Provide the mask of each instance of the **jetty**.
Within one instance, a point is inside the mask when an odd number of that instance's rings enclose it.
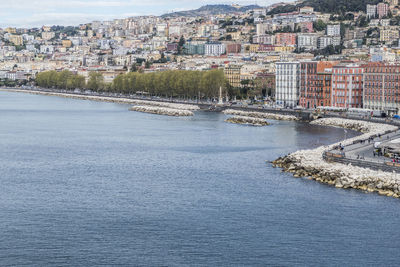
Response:
[[[332,159],[338,157],[331,151],[336,149],[354,145],[354,144],[377,137],[395,133],[399,128],[392,125],[353,120],[334,118],[326,118],[311,122],[314,124],[338,127],[360,131],[364,134],[344,140],[340,142],[327,146],[322,146],[315,149],[297,151],[273,161],[273,165],[281,168],[287,172],[293,173],[294,177],[309,177],[314,180],[332,185],[338,188],[351,188],[358,189],[370,192],[377,192],[383,195],[400,198],[400,174],[396,172],[385,171],[385,168],[374,168],[374,166],[357,166],[352,164],[352,162],[340,161]]]
[[[248,125],[257,126],[265,126],[270,124],[264,119],[251,117],[241,116],[234,116],[224,120],[229,123]]]
[[[134,106],[129,109],[132,111],[134,111],[146,113],[161,115],[176,116],[193,116],[194,114],[192,111],[188,110],[177,109],[161,107],[153,106]]]

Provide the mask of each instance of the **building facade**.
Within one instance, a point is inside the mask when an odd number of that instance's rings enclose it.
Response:
[[[331,90],[332,68],[338,62],[328,61],[311,61],[309,62],[300,62],[300,89],[299,102],[301,107],[308,108],[316,108],[320,106],[331,106]]]
[[[342,63],[337,65],[332,68],[332,86],[331,101],[331,105],[336,107],[351,108],[362,108],[363,106],[362,99],[363,101],[363,67],[357,64],[351,63]]]
[[[370,63],[364,65],[364,78],[363,107],[369,109],[398,113],[400,108],[400,64],[375,63]]]
[[[340,36],[340,25],[338,24],[334,24],[330,25],[327,25],[326,31],[326,35],[331,36]]]
[[[368,3],[366,9],[367,13],[367,17],[370,18],[375,18],[376,16],[376,5],[370,5]]]
[[[226,53],[226,49],[225,44],[216,42],[217,43],[209,43],[205,44],[205,55],[208,56],[219,56]]]
[[[301,49],[309,50],[313,50],[317,49],[318,41],[318,37],[316,34],[310,33],[305,33],[301,34],[298,34],[297,45],[298,48]]]
[[[379,18],[382,18],[388,15],[389,7],[389,5],[385,3],[380,3],[378,4],[377,5],[377,14]]]
[[[299,83],[300,66],[300,62],[276,62],[276,85],[275,98],[276,104],[285,107],[289,107],[293,108],[299,105],[299,89],[300,81]]]
[[[296,37],[297,37],[295,33],[277,33],[275,36],[275,42],[277,46],[295,46],[296,44]]]

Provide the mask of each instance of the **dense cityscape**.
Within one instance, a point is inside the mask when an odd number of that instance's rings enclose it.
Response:
[[[56,87],[62,89],[86,89],[131,93],[139,91],[155,95],[178,97],[197,97],[214,100],[218,97],[218,88],[223,87],[226,100],[239,99],[263,100],[267,103],[290,108],[300,107],[307,108],[327,107],[350,108],[362,108],[397,113],[400,105],[398,61],[400,57],[399,33],[400,27],[400,10],[396,0],[391,0],[384,2],[362,2],[347,6],[338,11],[331,7],[327,0],[324,7],[311,2],[280,3],[269,6],[209,5],[196,10],[172,13],[161,16],[145,16],[115,19],[111,21],[95,21],[77,26],[46,26],[31,29],[7,27],[1,30],[0,57],[1,62],[0,81],[3,86],[34,84],[44,87]],[[146,78],[123,82],[124,78],[128,73],[149,74],[148,80],[153,81],[152,74],[165,71],[178,71],[170,84],[161,89],[152,82],[146,82]],[[53,76],[59,74],[61,80],[57,83],[57,77],[53,78],[54,82],[43,82],[38,73],[52,71]],[[204,71],[216,70],[212,74],[202,77],[210,83],[199,85]]]
[[[0,266],[398,266],[400,242],[395,233],[398,228],[400,189],[400,5],[399,0],[303,0],[288,2],[237,0],[236,4],[227,1],[153,0],[142,2],[138,0],[15,0],[2,3],[0,26],[0,237]]]

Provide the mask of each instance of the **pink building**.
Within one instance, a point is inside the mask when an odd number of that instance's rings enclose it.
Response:
[[[299,24],[301,31],[302,32],[306,33],[310,33],[314,32],[313,27],[313,22],[311,21],[306,21],[308,22],[303,22],[299,23]]]
[[[167,51],[170,52],[176,52],[178,49],[178,44],[176,43],[168,43],[167,46]]]
[[[384,3],[381,3],[377,4],[377,13],[379,18],[380,18],[384,17],[388,15],[389,8],[388,4]]]
[[[295,46],[296,44],[296,36],[298,36],[294,33],[277,33],[275,36],[276,40],[275,41],[276,45],[281,46]]]

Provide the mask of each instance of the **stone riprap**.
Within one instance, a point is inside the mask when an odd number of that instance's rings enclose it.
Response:
[[[284,171],[293,173],[294,177],[309,177],[317,181],[333,185],[339,188],[352,188],[372,192],[377,192],[380,194],[400,198],[400,174],[380,171],[337,163],[326,162],[323,158],[323,153],[341,145],[349,145],[358,140],[365,140],[372,137],[395,131],[399,128],[391,125],[337,118],[324,118],[312,122],[312,124],[339,127],[355,130],[363,132],[362,135],[344,140],[335,144],[327,146],[323,146],[310,150],[301,150],[277,159],[273,163],[274,166],[282,168]]]
[[[160,115],[177,116],[192,116],[194,115],[192,111],[179,109],[175,109],[162,107],[150,106],[132,106],[134,107],[130,108],[131,111],[135,111],[154,114]]]
[[[119,103],[126,104],[139,105],[143,105],[163,107],[175,109],[190,110],[195,111],[201,109],[197,105],[173,103],[156,101],[145,100],[135,99],[122,98],[112,97],[105,97],[97,96],[83,95],[63,93],[48,92],[31,90],[6,89],[7,91],[20,92],[34,94],[63,97],[68,98],[87,100],[106,102]]]
[[[258,118],[265,119],[281,120],[292,121],[297,120],[299,119],[295,116],[291,115],[283,115],[270,113],[258,112],[250,112],[238,110],[231,109],[227,109],[223,111],[224,114],[229,115],[234,115],[241,116]]]
[[[256,126],[265,126],[270,124],[264,119],[256,118],[252,117],[240,116],[234,116],[224,120],[227,122],[236,124],[240,124]]]

